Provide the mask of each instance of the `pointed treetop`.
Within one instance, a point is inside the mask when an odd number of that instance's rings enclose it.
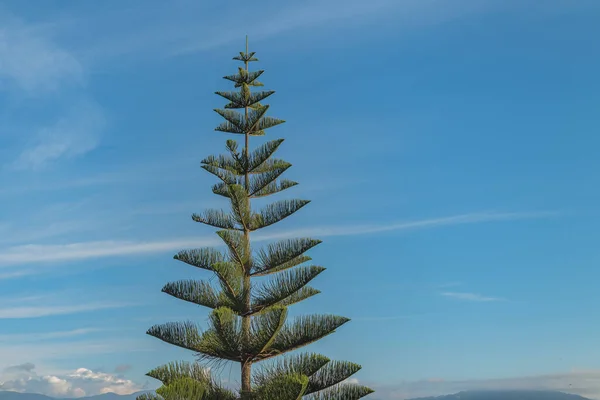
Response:
[[[234,57],[233,60],[241,61],[247,63],[247,62],[258,61],[258,59],[254,57],[255,52],[253,52],[249,53],[248,48],[248,37],[246,34],[246,48],[245,52],[241,52],[240,51],[239,56]]]

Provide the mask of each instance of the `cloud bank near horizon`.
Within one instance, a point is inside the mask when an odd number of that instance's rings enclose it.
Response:
[[[569,372],[531,376],[498,379],[448,380],[434,378],[388,385],[378,385],[360,381],[374,388],[379,399],[384,400],[402,400],[451,394],[471,390],[540,390],[559,391],[579,395],[593,399],[600,399],[600,370],[576,370]],[[154,390],[158,385],[142,385],[124,377],[122,373],[130,371],[131,365],[117,365],[113,373],[96,371],[85,368],[54,374],[39,375],[33,363],[24,363],[5,368],[0,374],[0,390],[42,394],[54,397],[73,398],[102,394],[111,392],[122,395],[132,394],[144,390]]]
[[[141,391],[143,387],[123,377],[119,373],[114,374],[94,371],[86,368],[79,368],[69,373],[62,375],[38,375],[34,363],[26,363],[5,368],[0,375],[0,390],[13,391],[23,393],[35,393],[60,398],[74,398],[109,393],[124,395]]]

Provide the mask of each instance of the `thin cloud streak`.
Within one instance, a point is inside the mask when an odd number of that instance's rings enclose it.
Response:
[[[13,271],[4,273],[0,273],[0,281],[3,280],[15,279],[19,278],[36,273],[36,271],[32,270],[16,270],[18,271]]]
[[[0,320],[5,319],[21,319],[36,318],[50,316],[73,314],[77,313],[94,311],[126,307],[136,305],[131,303],[116,303],[107,302],[103,303],[94,303],[75,305],[65,305],[43,306],[34,305],[28,306],[24,306],[4,307],[0,308]]]
[[[284,37],[299,33],[294,40],[300,37],[305,41],[317,32],[319,27],[326,26],[337,31],[355,30],[360,26],[381,24],[383,18],[393,19],[399,29],[409,31],[447,22],[475,14],[489,13],[497,8],[496,3],[468,0],[450,4],[443,0],[375,0],[368,2],[357,0],[330,0],[326,2],[313,0],[295,3],[274,2],[265,8],[266,12],[249,31],[240,28],[246,15],[235,8],[227,9],[227,21],[218,15],[211,18],[209,23],[200,25],[196,22],[199,15],[212,15],[213,9],[199,2],[179,8],[149,7],[144,13],[144,21],[157,21],[157,15],[162,22],[139,27],[133,32],[127,19],[122,19],[115,26],[113,35],[118,35],[118,40],[104,35],[101,42],[86,42],[85,48],[80,48],[79,54],[91,63],[121,61],[124,56],[133,56],[139,61],[141,57],[168,58],[208,51],[239,42],[248,33],[253,43],[274,38]],[[106,14],[92,20],[81,20],[88,26],[92,24],[98,27],[106,24]],[[83,25],[67,23],[62,34],[66,36]],[[225,35],[220,27],[227,22],[232,28]]]
[[[0,359],[0,368],[20,364],[25,360],[39,364],[51,360],[69,360],[84,355],[115,354],[125,354],[135,352],[157,351],[156,346],[151,340],[142,340],[138,339],[125,339],[115,340],[113,339],[57,342],[50,345],[46,343],[0,344],[0,354],[2,354],[2,359]]]
[[[25,245],[5,248],[0,254],[0,267],[31,263],[69,261],[116,256],[125,256],[137,254],[146,254],[209,246],[221,246],[223,242],[214,236],[201,238],[187,238],[149,242],[117,241],[100,241],[75,243],[60,245]],[[323,237],[364,235],[395,231],[449,226],[490,222],[545,218],[558,215],[554,212],[531,212],[527,213],[482,213],[466,214],[448,217],[382,225],[342,226],[320,227],[294,230],[254,236],[254,241],[266,241],[307,236]]]
[[[447,292],[441,293],[442,296],[448,297],[456,299],[477,302],[490,302],[505,301],[505,299],[500,298],[496,297],[492,297],[484,296],[479,294],[471,293]]]
[[[9,234],[3,234],[3,230],[1,229],[0,245],[13,244],[17,243],[30,242],[43,239],[58,237],[62,235],[91,230],[98,229],[98,222],[96,221],[92,224],[87,220],[77,219],[79,220],[65,221],[35,225],[28,224],[27,221],[23,222],[15,223]],[[0,280],[2,276],[0,273]]]
[[[379,16],[398,8],[398,0],[377,0],[374,2],[350,1],[338,2],[331,2],[327,4],[312,2],[294,4],[294,6],[287,9],[280,10],[273,15],[268,16],[264,21],[269,21],[269,23],[258,23],[259,30],[251,32],[253,40],[260,40],[283,34],[295,30],[327,24],[333,24],[353,26],[346,21],[359,16],[363,22],[368,18]],[[225,36],[221,35],[217,40],[213,35],[210,41],[199,42],[195,39],[172,50],[171,56],[175,56],[198,52],[229,44],[239,40],[245,32],[239,31],[230,32]],[[413,15],[422,12],[422,7],[417,6],[424,0],[414,1],[403,1],[404,8],[409,8]]]
[[[458,16],[487,8],[471,1],[458,7],[448,7],[443,0],[375,0],[367,3],[357,0],[332,0],[325,2],[312,0],[299,3],[274,3],[265,8],[266,13],[250,31],[245,31],[240,23],[246,16],[234,7],[226,10],[227,20],[233,28],[224,34],[221,27],[224,22],[223,18],[214,14],[214,8],[198,2],[181,7],[152,7],[136,12],[143,17],[138,21],[154,21],[150,24],[138,25],[135,30],[131,29],[129,14],[131,10],[117,9],[88,18],[83,17],[78,20],[61,21],[57,27],[65,37],[85,26],[98,29],[109,21],[113,27],[113,36],[102,35],[100,40],[85,41],[85,46],[80,48],[78,54],[92,63],[120,60],[125,56],[172,57],[215,49],[243,39],[244,35],[249,34],[253,42],[284,35],[296,31],[303,32],[303,37],[313,32],[315,27],[327,25],[339,29],[355,29],[357,18],[363,24],[377,23],[382,16],[393,15],[404,22],[401,26],[426,24],[436,21],[452,20]],[[198,15],[209,16],[207,24],[197,24]],[[158,15],[161,22],[156,23]]]
[[[12,247],[0,254],[0,266],[23,264],[38,262],[47,262],[70,261],[115,256],[122,256],[138,254],[158,253],[182,248],[191,247],[216,246],[221,244],[216,238],[209,238],[189,239],[149,242],[130,242],[108,241],[85,242],[62,245],[29,245]]]
[[[50,192],[68,189],[72,189],[83,188],[93,186],[109,186],[114,185],[127,184],[133,181],[137,183],[144,183],[151,182],[156,185],[156,181],[182,179],[177,173],[182,167],[194,164],[197,158],[180,158],[175,159],[167,158],[151,163],[145,163],[130,165],[120,165],[121,170],[103,173],[93,176],[74,175],[58,180],[47,181],[47,180],[31,182],[19,186],[13,185],[10,187],[0,188],[0,197],[24,195],[33,192]]]
[[[354,322],[380,322],[397,320],[401,320],[412,319],[420,317],[438,315],[436,314],[421,314],[417,315],[404,315],[392,316],[370,317],[356,317],[350,318]]]
[[[484,222],[503,221],[527,219],[534,219],[550,217],[559,215],[555,212],[512,213],[500,213],[486,212],[484,213],[465,214],[455,216],[401,223],[379,226],[366,226],[345,228],[341,227],[332,230],[331,235],[339,236],[344,235],[351,235],[377,233],[391,231],[414,229],[421,228],[480,223]]]
[[[38,333],[18,334],[8,334],[0,335],[0,343],[12,344],[22,342],[36,342],[56,339],[71,338],[101,331],[100,329],[94,328],[81,328],[67,331],[45,332]]]

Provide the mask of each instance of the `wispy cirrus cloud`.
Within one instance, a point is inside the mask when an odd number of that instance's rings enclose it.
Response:
[[[7,13],[3,12],[0,21],[2,27],[0,34],[0,81],[4,86],[13,85],[29,94],[37,94],[41,92],[55,91],[65,84],[82,84],[84,76],[83,67],[77,58],[71,53],[49,38],[46,31],[40,26],[30,25]]]
[[[138,305],[134,303],[123,301],[91,301],[82,303],[78,302],[73,302],[73,296],[68,296],[58,293],[52,293],[48,294],[41,294],[33,296],[23,296],[16,298],[0,298],[0,319],[21,319],[36,318],[50,316],[63,315],[126,307]]]
[[[20,225],[16,223],[10,225],[10,229],[0,229],[0,245],[4,244],[25,243],[41,240],[47,238],[56,238],[68,233],[81,232],[87,230],[94,229],[88,224],[92,221],[88,219],[66,221],[59,222],[52,222],[44,224],[38,224],[24,223]]]
[[[17,319],[36,318],[50,316],[70,314],[108,309],[120,308],[135,305],[132,303],[103,302],[97,302],[95,303],[91,303],[71,305],[66,304],[49,306],[43,305],[16,306],[10,307],[0,307],[0,319]]]
[[[342,2],[336,0],[326,3],[311,1],[301,3],[294,3],[292,6],[269,8],[273,10],[263,17],[264,23],[258,23],[251,34],[253,40],[260,40],[284,33],[326,24],[349,25],[353,18],[360,17],[363,23],[374,17],[403,8],[407,12],[414,16],[423,11],[423,7],[418,4],[432,0],[422,0],[418,2],[413,0],[403,1],[401,5],[396,0],[377,0],[367,3],[360,1],[346,1]],[[244,24],[239,24],[239,28],[228,32],[224,35],[211,35],[212,41],[200,40],[196,37],[182,41],[179,46],[172,50],[171,55],[178,55],[192,53],[209,49],[217,46],[239,41],[246,33],[243,29]],[[241,13],[234,16],[241,20],[247,17]],[[433,0],[434,3],[439,1]]]
[[[188,238],[184,239],[147,242],[123,241],[101,241],[73,243],[62,245],[31,245],[17,246],[6,249],[0,256],[0,265],[7,265],[26,264],[34,262],[51,262],[81,260],[86,259],[140,254],[159,253],[187,247],[212,246],[220,244],[216,238]]]
[[[474,293],[458,292],[444,292],[440,295],[447,297],[456,299],[461,300],[476,302],[489,302],[506,301],[503,298],[486,296],[479,294]]]
[[[36,135],[27,147],[13,163],[13,167],[21,170],[25,169],[38,170],[61,158],[71,158],[83,155],[94,149],[98,145],[101,133],[106,125],[106,118],[101,108],[90,101],[76,106],[65,115],[59,118],[54,124],[40,128]]]
[[[222,241],[212,235],[207,237],[174,239],[148,242],[126,241],[101,241],[74,243],[59,245],[27,245],[4,248],[0,254],[0,266],[45,262],[69,261],[95,258],[157,253],[176,250],[184,248],[222,245]],[[335,226],[327,226],[286,231],[254,236],[254,241],[265,241],[304,236],[326,237],[364,235],[395,231],[432,228],[457,225],[545,218],[559,214],[553,212],[525,212],[521,213],[483,213],[465,214],[456,216],[377,225]]]
[[[437,314],[427,314],[423,314],[413,315],[402,315],[371,317],[352,317],[352,321],[365,322],[384,322],[398,320],[404,320],[411,319],[428,316],[433,316]]]
[[[62,158],[69,158],[85,154],[98,145],[99,137],[105,126],[104,110],[91,99],[85,85],[86,81],[84,67],[78,57],[55,39],[47,25],[28,23],[7,12],[3,12],[0,21],[2,28],[0,32],[0,85],[3,95],[10,105],[20,112],[15,115],[22,115],[24,110],[27,118],[13,117],[6,113],[6,124],[12,127],[5,132],[7,137],[13,140],[11,153],[18,153],[17,158],[6,165],[13,169],[24,170],[38,170]],[[44,112],[40,114],[38,106],[44,104]],[[34,109],[27,113],[29,105],[34,105]],[[31,118],[30,114],[35,114],[37,118]]]
[[[168,4],[154,2],[152,7],[145,7],[132,8],[131,4],[109,9],[99,9],[90,16],[74,15],[55,24],[57,31],[66,38],[74,32],[81,33],[83,26],[90,32],[102,32],[102,34],[82,41],[78,53],[85,59],[95,63],[120,61],[125,56],[144,57],[171,57],[209,50],[235,42],[243,41],[244,35],[248,34],[253,42],[300,32],[296,40],[306,39],[310,35],[315,35],[315,28],[324,27],[338,31],[356,29],[358,22],[361,26],[381,23],[382,18],[393,18],[398,28],[411,29],[451,20],[473,13],[484,12],[494,6],[493,2],[482,2],[466,0],[451,5],[442,0],[376,0],[368,2],[357,0],[331,0],[326,2],[312,0],[296,3],[284,3],[272,0],[266,0],[256,21],[250,26],[246,23],[247,11],[226,3],[216,8],[210,3],[181,0]],[[231,27],[225,33],[221,27],[225,22]],[[112,27],[111,32],[107,32],[102,28],[109,23]],[[207,23],[197,24],[198,17],[204,18]],[[136,25],[130,22],[135,17]]]
[[[14,202],[8,205],[10,220],[0,225],[0,248],[10,245],[40,242],[47,240],[61,240],[64,236],[77,234],[78,236],[114,225],[117,218],[106,206],[106,200],[99,196],[89,196],[76,201],[64,201],[52,202],[46,201],[36,202],[34,207],[26,203]]]
[[[106,186],[131,183],[129,182],[144,183],[162,181],[167,180],[172,181],[178,179],[183,180],[187,179],[175,173],[188,166],[197,164],[197,157],[190,158],[184,157],[178,157],[174,159],[171,157],[160,160],[154,160],[151,162],[132,165],[119,165],[117,169],[111,171],[93,175],[79,173],[76,171],[69,171],[74,173],[50,182],[44,181],[29,182],[25,184],[20,182],[8,187],[0,188],[0,197],[15,196],[25,195],[32,192],[48,192],[71,189],[75,189],[96,186]]]
[[[0,335],[0,343],[13,344],[17,342],[35,342],[78,337],[101,331],[100,329],[94,328],[81,328],[65,331],[41,332],[34,333],[4,334]]]
[[[388,224],[326,227],[315,229],[317,235],[326,236],[336,236],[359,235],[371,234],[392,231],[411,230],[425,228],[433,228],[446,226],[472,224],[491,222],[510,221],[528,219],[537,219],[557,216],[560,214],[554,211],[543,211],[541,212],[514,212],[510,213],[494,212],[471,213],[439,218],[426,219]]]
[[[3,280],[15,279],[18,278],[29,275],[33,274],[36,272],[33,270],[21,269],[19,270],[4,272],[0,273],[0,281]]]

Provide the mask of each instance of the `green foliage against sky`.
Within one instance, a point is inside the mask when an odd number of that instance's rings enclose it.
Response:
[[[323,355],[294,352],[332,333],[350,319],[333,315],[311,315],[289,320],[287,307],[316,295],[319,291],[307,285],[326,268],[306,263],[312,259],[304,253],[321,242],[310,238],[285,239],[255,250],[251,246],[251,233],[282,221],[307,205],[309,200],[277,200],[258,210],[251,206],[252,199],[273,195],[296,185],[293,181],[279,178],[292,164],[273,156],[284,139],[267,141],[251,150],[249,139],[265,135],[267,129],[282,124],[283,120],[265,116],[270,106],[260,103],[275,91],[250,91],[264,85],[257,80],[265,71],[249,71],[249,63],[258,61],[247,48],[233,59],[243,63],[236,74],[224,77],[235,84],[236,91],[215,93],[229,101],[224,108],[215,110],[225,120],[215,130],[241,136],[243,147],[234,139],[226,140],[226,155],[210,156],[202,160],[202,167],[220,180],[212,189],[213,193],[228,199],[231,207],[228,211],[212,209],[192,216],[194,221],[217,228],[226,250],[207,248],[181,251],[174,258],[197,268],[211,272],[213,276],[211,280],[188,280],[166,283],[163,292],[180,299],[212,309],[207,328],[202,331],[194,322],[176,322],[153,326],[147,333],[166,342],[196,352],[200,361],[209,363],[228,361],[240,363],[240,393],[223,388],[211,376],[208,370],[198,363],[174,363],[155,369],[147,374],[164,383],[156,393],[168,400],[199,399],[261,399],[268,400],[329,399],[352,400],[362,398],[373,391],[369,388],[344,381],[360,369],[359,365],[348,362],[331,361]],[[253,365],[260,363],[254,372]]]

